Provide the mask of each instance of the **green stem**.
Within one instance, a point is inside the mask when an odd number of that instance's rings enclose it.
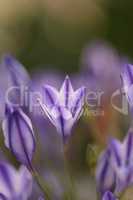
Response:
[[[33,166],[31,162],[29,162],[29,169],[31,173],[37,184],[43,193],[45,197],[46,200],[50,200],[51,199],[50,196],[50,190],[47,184],[40,176],[37,171]]]
[[[44,182],[44,181],[39,175],[37,172],[38,171],[33,170],[35,171],[32,171],[32,174],[36,182],[41,190],[44,194],[46,200],[50,200],[51,199],[50,196],[50,190],[46,182]]]
[[[75,194],[74,181],[72,175],[71,176],[69,169],[69,165],[65,154],[65,150],[64,152],[64,166],[65,172],[69,180],[67,181],[69,181],[68,184],[68,191],[69,195],[67,195],[66,199],[68,200],[72,200],[76,199]]]

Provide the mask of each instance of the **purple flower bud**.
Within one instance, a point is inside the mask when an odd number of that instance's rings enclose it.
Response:
[[[122,143],[115,139],[112,139],[110,143],[110,148],[112,152],[111,157],[111,165],[116,174],[117,179],[116,190],[118,192],[120,192],[130,185],[133,184],[133,133],[129,132],[125,139],[124,139],[123,143]]]
[[[133,65],[129,64],[126,64],[124,67],[121,75],[123,83],[124,89],[124,91],[125,93],[130,106],[131,106],[132,109],[133,105]]]
[[[64,142],[70,133],[72,128],[74,124],[80,117],[83,109],[85,94],[85,88],[83,87],[79,88],[78,90],[74,91],[72,85],[68,76],[66,76],[65,80],[59,92],[54,88],[52,86],[46,85],[45,84],[44,91],[44,102],[43,104],[40,100],[40,104],[43,110],[49,119],[53,124],[56,128],[59,133],[61,133]]]
[[[3,131],[5,139],[5,144],[7,148],[9,148],[19,161],[23,163],[24,164],[29,166],[35,150],[35,141],[34,134],[31,122],[27,115],[19,108],[17,109],[15,109],[6,105],[6,116],[4,120],[3,121]]]
[[[10,81],[12,82],[12,85],[16,86],[27,85],[29,84],[29,80],[30,80],[29,76],[27,72],[23,66],[23,65],[18,62],[13,56],[9,55],[5,55],[3,58],[2,63],[2,65],[6,68],[8,72],[10,77]]]
[[[9,164],[4,162],[5,163],[0,163],[0,200],[28,200],[28,198],[30,195],[32,191],[32,177],[30,173],[25,166],[21,166],[19,170],[17,171],[14,167]]]
[[[102,200],[116,200],[115,196],[110,192],[108,190],[103,196]]]
[[[111,152],[108,148],[106,151],[102,153],[99,159],[96,171],[96,177],[97,187],[98,193],[99,191],[101,195],[105,193],[105,192],[109,190],[113,192],[114,191],[115,183],[115,173],[111,166],[110,161]]]
[[[115,139],[113,139],[110,141],[108,149],[102,154],[99,160],[96,173],[97,187],[98,191],[102,194],[109,190],[109,191],[117,193],[121,193],[125,189],[133,184],[133,135],[130,131],[122,143]]]

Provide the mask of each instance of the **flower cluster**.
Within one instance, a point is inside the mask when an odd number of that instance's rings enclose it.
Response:
[[[29,86],[30,84],[29,76],[21,64],[9,55],[4,57],[1,65],[4,72],[9,79],[9,86],[4,83],[5,87],[1,90],[4,96],[8,87],[13,87],[17,90],[11,94],[11,101],[8,99],[3,99],[2,104],[5,112],[2,116],[2,128],[4,139],[4,143],[7,148],[18,161],[19,168],[13,167],[9,162],[1,161],[0,164],[0,200],[28,200],[32,192],[32,186],[35,180],[40,188],[42,193],[38,199],[39,200],[48,200],[52,199],[51,197],[49,185],[39,175],[32,162],[36,148],[36,140],[31,118],[28,112],[27,104],[22,106],[20,102],[20,93],[18,92],[18,88],[24,86]],[[127,189],[133,185],[133,133],[132,129],[130,129],[123,142],[121,142],[115,138],[111,138],[105,151],[101,154],[97,164],[96,177],[97,191],[101,200],[115,200],[121,196]],[[43,112],[43,117],[47,117],[51,123],[55,126],[64,147],[67,145],[68,139],[71,135],[72,129],[81,116],[85,105],[85,100],[86,90],[84,86],[80,86],[77,90],[74,90],[69,77],[67,75],[59,91],[54,87],[48,84],[42,85],[42,94],[43,98],[37,98],[39,106]],[[125,93],[129,102],[132,111],[133,91],[132,93],[133,77],[133,66],[128,64],[124,66],[122,73],[122,77]],[[66,195],[66,190],[64,193],[64,199],[69,199],[71,200],[76,199],[73,189],[69,187],[70,195]],[[28,92],[30,91],[29,87]],[[65,157],[64,159],[66,163]]]
[[[8,164],[1,164],[0,169],[0,181],[1,186],[0,193],[0,198],[8,200],[27,200],[31,192],[32,178],[31,174],[37,178],[36,172],[32,164],[32,160],[35,149],[35,139],[33,127],[30,119],[26,113],[24,108],[18,103],[16,104],[15,100],[18,99],[18,92],[13,93],[12,104],[7,101],[4,102],[5,112],[2,122],[2,127],[4,136],[5,146],[8,148],[21,164],[26,166],[20,168],[19,172],[16,172],[14,168]],[[81,116],[84,104],[85,92],[84,86],[74,92],[72,85],[68,76],[67,76],[59,92],[54,88],[52,86],[46,85],[42,87],[43,93],[43,101],[39,100],[40,105],[43,110],[47,116],[57,129],[57,130],[61,135],[65,145],[66,139],[70,135],[72,127],[75,123]],[[20,87],[28,81],[28,76],[23,68],[15,59],[10,56],[6,56],[3,60],[2,65],[3,69],[5,66],[6,73],[10,78],[13,87]],[[43,196],[38,199],[43,199]],[[39,180],[36,181],[39,182]]]

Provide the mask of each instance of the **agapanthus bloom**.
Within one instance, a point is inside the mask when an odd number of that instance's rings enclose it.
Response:
[[[115,196],[113,195],[114,194],[109,191],[108,191],[106,192],[105,193],[103,196],[102,200],[116,200]]]
[[[124,89],[124,91],[126,95],[128,102],[131,108],[133,108],[133,65],[129,64],[125,64],[127,65],[124,65],[123,70],[121,75],[123,83]]]
[[[43,89],[44,93],[44,100],[43,104],[40,100],[40,104],[43,110],[49,119],[54,125],[57,129],[58,132],[61,133],[64,142],[65,142],[68,135],[69,135],[74,124],[80,117],[83,109],[85,94],[85,88],[83,87],[79,88],[78,90],[74,91],[72,85],[68,76],[67,76],[59,92],[53,87],[49,85],[45,85]]]
[[[30,173],[25,166],[21,166],[19,170],[16,170],[14,167],[7,163],[3,162],[1,163],[0,164],[0,199],[3,200],[28,200],[29,197],[32,191],[32,177]]]
[[[109,144],[108,149],[104,154],[102,154],[101,158],[98,163],[97,170],[97,177],[96,175],[97,181],[98,191],[102,193],[102,194],[108,190],[117,194],[121,193],[125,189],[133,184],[133,139],[133,135],[130,131],[122,143],[116,139],[112,139]]]
[[[33,154],[35,150],[35,141],[34,134],[31,122],[28,116],[23,112],[21,108],[14,108],[7,105],[6,104],[6,109],[5,118],[3,122],[3,131],[5,139],[5,143],[6,147],[10,149],[15,156],[16,156],[19,161],[26,165],[30,165],[30,162],[33,156]]]

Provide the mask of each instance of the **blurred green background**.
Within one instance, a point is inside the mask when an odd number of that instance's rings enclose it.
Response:
[[[79,67],[81,51],[90,42],[96,39],[103,39],[109,41],[119,52],[132,58],[133,56],[133,47],[132,43],[133,39],[133,11],[132,13],[133,3],[131,0],[116,0],[118,1],[111,0],[107,1],[103,0],[54,0],[56,1],[48,0],[25,0],[21,1],[17,0],[5,0],[0,2],[0,54],[9,52],[16,56],[30,71],[41,68],[52,68],[58,68],[66,73],[71,72],[75,72]]]

